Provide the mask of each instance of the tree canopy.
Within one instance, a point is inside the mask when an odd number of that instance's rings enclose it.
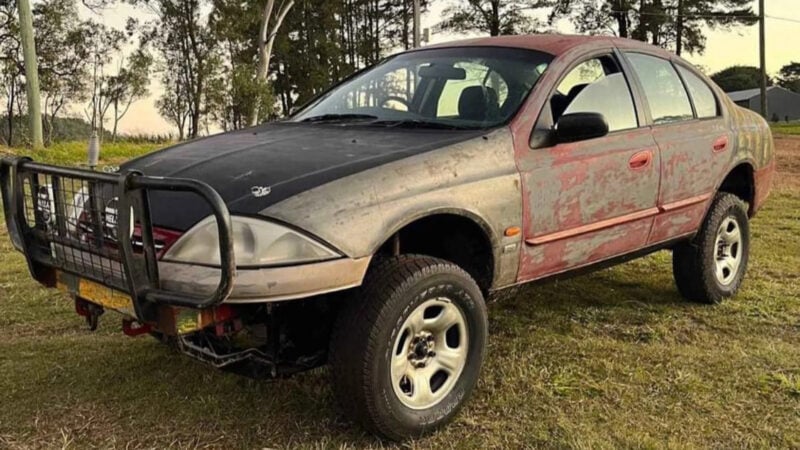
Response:
[[[711,79],[726,92],[731,92],[743,90],[760,88],[761,73],[759,68],[750,66],[743,66],[737,65],[729,67],[711,75]],[[772,80],[768,78],[768,85],[773,85]]]
[[[621,37],[632,38],[674,50],[678,53],[703,53],[706,43],[703,26],[713,29],[729,29],[738,25],[752,25],[758,20],[752,8],[752,0],[556,0],[551,15],[551,21],[562,18],[569,19],[580,33],[599,34],[614,34]]]
[[[800,93],[800,62],[793,62],[783,66],[780,70],[777,77],[778,84],[783,87],[798,93]]]

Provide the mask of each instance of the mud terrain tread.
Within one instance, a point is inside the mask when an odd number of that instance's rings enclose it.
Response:
[[[681,295],[688,300],[701,303],[715,304],[735,294],[741,285],[747,267],[749,247],[749,228],[747,218],[748,204],[738,197],[730,193],[720,192],[716,196],[698,233],[692,241],[677,246],[673,252],[673,273],[676,285]],[[746,240],[741,268],[738,276],[727,288],[721,289],[715,278],[713,263],[715,249],[716,231],[720,224],[732,211],[739,216],[741,228]]]
[[[419,280],[443,272],[457,273],[475,285],[475,289],[480,292],[474,281],[467,272],[450,262],[428,256],[412,255],[402,255],[393,257],[383,257],[374,263],[368,272],[362,285],[345,305],[340,313],[332,335],[329,356],[334,393],[347,418],[361,424],[369,431],[386,438],[397,441],[408,437],[393,428],[369,400],[372,383],[369,365],[363,362],[375,360],[384,349],[376,333],[370,333],[375,324],[387,320],[381,316],[381,311],[390,311],[383,306],[390,302],[402,301],[402,295]]]

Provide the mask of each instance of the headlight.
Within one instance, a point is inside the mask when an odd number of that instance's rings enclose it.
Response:
[[[237,216],[233,216],[232,222],[235,262],[237,266],[260,266],[299,263],[332,259],[339,256],[336,252],[311,239],[283,226],[263,220]],[[185,234],[168,250],[163,259],[179,262],[213,265],[219,266],[220,260],[218,227],[214,217],[210,216],[196,225]]]

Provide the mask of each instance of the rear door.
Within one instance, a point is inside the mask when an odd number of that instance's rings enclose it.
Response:
[[[644,126],[636,108],[636,103],[619,57],[610,49],[605,52],[584,56],[568,66],[556,83],[542,109],[535,129],[549,131],[562,115],[583,112],[602,113],[607,120],[610,132],[606,136],[567,143],[554,143],[538,139],[536,130],[531,141],[532,148],[518,154],[518,166],[522,175],[525,215],[524,244],[519,279],[525,281],[539,278],[636,250],[645,246],[655,214],[660,170],[657,149],[649,128]]]
[[[625,54],[645,95],[646,110],[661,157],[661,184],[658,203],[661,213],[655,220],[649,243],[654,244],[693,233],[699,228],[718,181],[726,168],[730,157],[731,136],[718,101],[710,87],[694,70],[653,55],[630,52]]]

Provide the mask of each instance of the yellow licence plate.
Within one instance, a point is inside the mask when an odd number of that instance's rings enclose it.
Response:
[[[134,309],[131,297],[129,295],[92,281],[80,278],[78,286],[78,295],[82,298],[88,301],[110,309],[118,311],[129,315],[134,313]]]

